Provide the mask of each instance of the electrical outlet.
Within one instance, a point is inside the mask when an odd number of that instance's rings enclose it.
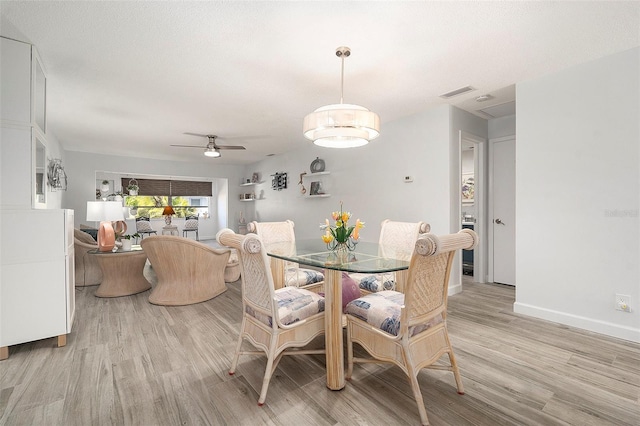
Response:
[[[405,176],[404,178],[404,182],[407,183],[413,182],[413,180],[412,176]]]
[[[618,310],[626,312],[631,312],[631,296],[629,295],[616,294],[616,302],[615,300],[616,305],[615,309]]]

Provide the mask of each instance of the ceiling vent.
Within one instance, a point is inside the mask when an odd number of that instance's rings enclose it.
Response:
[[[505,116],[514,115],[516,112],[516,108],[515,110],[516,105],[515,101],[508,102],[491,106],[478,110],[480,112],[492,118],[504,117]]]
[[[475,90],[477,90],[471,86],[466,86],[461,88],[460,88],[440,95],[441,98],[447,99],[466,93]]]

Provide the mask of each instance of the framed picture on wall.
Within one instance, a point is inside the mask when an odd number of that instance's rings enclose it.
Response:
[[[462,183],[461,187],[462,195],[462,204],[473,204],[474,201],[475,185],[474,173],[462,173]]]

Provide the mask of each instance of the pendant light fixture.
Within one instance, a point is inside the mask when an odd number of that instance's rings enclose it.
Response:
[[[336,49],[336,54],[341,60],[341,90],[340,103],[321,107],[306,116],[303,123],[303,132],[305,137],[313,141],[315,145],[332,148],[348,148],[362,146],[379,136],[379,115],[361,106],[343,103],[344,73],[344,59],[352,54],[349,48],[343,46]]]

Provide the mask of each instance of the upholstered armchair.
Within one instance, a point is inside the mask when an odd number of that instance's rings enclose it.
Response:
[[[419,236],[430,231],[430,225],[425,222],[399,222],[386,219],[381,224],[381,229],[379,240],[381,255],[397,259],[409,261],[412,255],[415,243]],[[403,291],[403,280],[406,279],[406,270],[400,273],[368,274],[353,273],[349,276],[354,279],[363,293],[368,293],[386,290],[394,290]]]
[[[101,269],[97,261],[95,256],[88,254],[89,250],[97,250],[98,246],[96,241],[92,236],[85,232],[78,229],[74,229],[74,252],[75,274],[75,286],[81,287],[86,286],[96,285],[101,283],[103,277]]]
[[[247,224],[247,228],[248,232],[260,235],[262,241],[268,246],[272,248],[277,245],[277,250],[281,250],[283,254],[288,254],[295,250],[295,243],[294,222],[290,220],[279,222],[260,222],[252,221]],[[275,284],[277,288],[284,286],[302,287],[315,292],[322,291],[324,283],[324,276],[322,272],[306,268],[300,268],[298,264],[290,262],[286,262],[284,266],[284,271],[276,271],[272,269]]]
[[[195,232],[196,237],[196,241],[199,240],[198,231],[199,220],[198,215],[190,215],[185,217],[185,224],[183,230],[183,237],[188,237],[188,232]]]
[[[240,258],[242,281],[242,307],[243,317],[235,354],[228,374],[233,375],[238,365],[239,355],[267,354],[267,362],[259,398],[258,405],[264,405],[270,380],[283,355],[302,354],[325,354],[325,349],[293,349],[305,347],[316,337],[324,333],[324,298],[316,293],[298,287],[285,287],[276,290],[264,244],[259,236],[255,234],[239,235],[228,229],[222,229],[217,236],[217,241],[224,246],[235,248]],[[242,343],[245,337],[258,351],[242,351]]]
[[[157,283],[153,288],[149,296],[149,302],[158,305],[185,305],[199,303],[213,298],[227,290],[224,277],[230,253],[228,249],[215,249],[195,241],[176,236],[151,236],[141,241],[141,245],[149,260],[157,276]]]
[[[471,249],[477,245],[478,237],[473,230],[465,229],[455,234],[439,236],[428,234],[419,237],[414,245],[415,249],[411,259],[404,293],[393,291],[383,291],[369,294],[348,303],[345,309],[347,321],[347,352],[348,364],[346,376],[348,381],[352,376],[354,363],[379,362],[394,363],[408,376],[423,426],[429,424],[417,376],[422,368],[453,371],[458,394],[465,394],[461,377],[447,331],[447,302],[448,286],[453,258],[458,249]],[[369,358],[355,358],[353,348],[354,341],[363,347],[370,356]],[[448,355],[449,365],[437,362],[444,354]]]
[[[157,235],[157,231],[152,228],[149,217],[141,217],[136,217],[136,232],[140,234],[143,240],[145,234],[149,235],[153,234]]]

